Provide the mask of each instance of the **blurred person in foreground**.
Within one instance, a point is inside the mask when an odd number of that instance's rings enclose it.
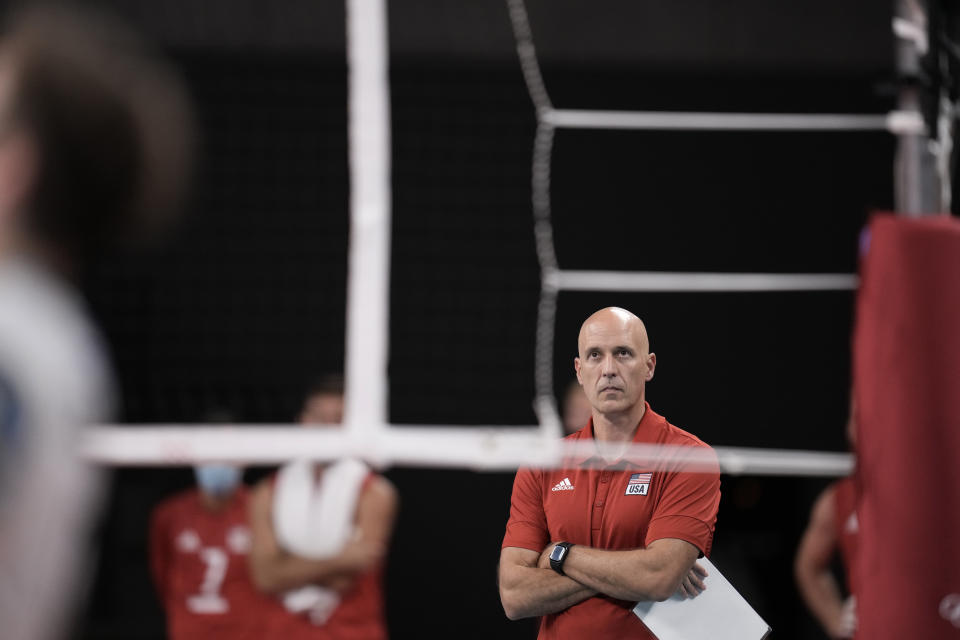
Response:
[[[237,466],[225,464],[207,464],[195,467],[196,486],[169,497],[154,508],[150,525],[150,568],[159,599],[166,615],[168,637],[172,640],[186,640],[198,638],[229,638],[257,640],[263,637],[269,604],[265,596],[255,589],[249,575],[248,560],[251,538],[248,522],[248,490],[242,480],[243,470]],[[224,423],[232,420],[221,414],[214,414],[217,422]]]
[[[588,422],[592,415],[592,406],[582,386],[578,380],[574,379],[568,386],[564,395],[562,408],[563,426],[565,435],[573,434],[583,428]]]
[[[627,446],[636,443],[660,444],[711,451],[705,443],[654,413],[645,397],[645,385],[653,378],[656,360],[641,319],[621,308],[604,308],[585,320],[578,336],[578,355],[574,361],[577,377],[591,403],[592,416],[586,425],[566,440],[593,443],[593,453],[566,460],[564,468],[552,470],[520,469],[516,476],[499,564],[499,588],[502,606],[510,619],[540,616],[539,638],[654,638],[632,610],[638,601],[663,601],[678,592],[694,598],[704,587],[705,572],[695,561],[710,552],[720,497],[719,466],[709,471],[687,471],[686,455],[666,452],[658,463],[639,471],[624,454]]]
[[[249,562],[254,583],[264,592],[276,595],[277,603],[266,638],[293,640],[314,638],[379,640],[387,637],[383,596],[383,566],[397,511],[397,494],[390,482],[356,460],[346,459],[324,465],[302,459],[282,467],[275,476],[265,479],[254,490],[249,511],[253,538]],[[339,376],[322,378],[307,394],[299,417],[300,424],[313,428],[337,428],[343,414],[343,382]]]
[[[859,523],[856,511],[857,494],[853,476],[847,476],[832,483],[819,495],[812,508],[809,522],[803,534],[796,553],[794,564],[795,579],[805,604],[829,637],[836,640],[854,637],[857,628],[855,571],[854,566],[859,535]],[[844,597],[833,572],[832,565],[838,554],[841,561],[848,595]],[[856,433],[853,402],[845,429],[848,440],[855,448]]]
[[[83,425],[109,420],[114,401],[112,377],[101,341],[73,284],[107,242],[157,225],[176,208],[185,185],[192,147],[191,117],[183,89],[176,77],[133,33],[108,18],[71,9],[34,5],[13,16],[0,39],[0,618],[4,640],[43,640],[60,636],[91,560],[90,531],[101,484],[95,470],[80,459],[78,450]]]

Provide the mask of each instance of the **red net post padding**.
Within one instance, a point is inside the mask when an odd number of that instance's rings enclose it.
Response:
[[[857,445],[858,515],[861,531],[857,568],[860,591],[857,595],[859,626],[856,638],[885,639],[921,638],[931,640],[960,638],[960,222],[950,218],[910,220],[878,215],[870,224],[869,247],[863,263],[854,344],[854,368],[858,423]]]

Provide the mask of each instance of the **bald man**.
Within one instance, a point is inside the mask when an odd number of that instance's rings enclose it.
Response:
[[[590,421],[566,439],[595,443],[593,454],[568,459],[561,470],[520,469],[515,479],[510,514],[500,556],[499,589],[504,612],[511,619],[541,616],[539,638],[619,638],[656,639],[631,611],[638,601],[663,601],[678,592],[693,597],[704,587],[697,558],[710,552],[720,496],[719,468],[706,472],[686,472],[682,447],[710,448],[698,438],[668,423],[651,409],[645,397],[646,384],[653,378],[657,359],[650,350],[646,329],[640,318],[621,308],[604,308],[590,316],[581,327],[574,364],[578,380],[592,406]],[[631,461],[625,449],[632,443],[678,445],[653,467],[642,467]]]

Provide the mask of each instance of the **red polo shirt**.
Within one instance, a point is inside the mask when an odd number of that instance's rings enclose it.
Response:
[[[651,471],[643,472],[622,459],[606,464],[597,456],[570,460],[569,468],[554,470],[520,469],[515,479],[510,514],[502,547],[518,547],[540,552],[552,541],[567,541],[600,549],[617,550],[644,548],[656,539],[676,538],[688,541],[709,556],[720,497],[719,467],[711,473],[683,472],[683,455],[674,453]],[[625,638],[656,639],[632,612],[634,604],[599,594],[561,612],[542,617],[539,635],[541,639],[578,638]],[[708,447],[700,439],[670,424],[647,405],[633,442],[700,447]],[[592,420],[582,429],[566,438],[577,440],[593,440]]]

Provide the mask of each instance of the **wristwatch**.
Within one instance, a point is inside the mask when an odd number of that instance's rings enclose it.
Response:
[[[559,574],[564,576],[563,565],[569,553],[569,549],[575,546],[571,543],[567,542],[558,542],[550,553],[549,559],[551,568]]]

